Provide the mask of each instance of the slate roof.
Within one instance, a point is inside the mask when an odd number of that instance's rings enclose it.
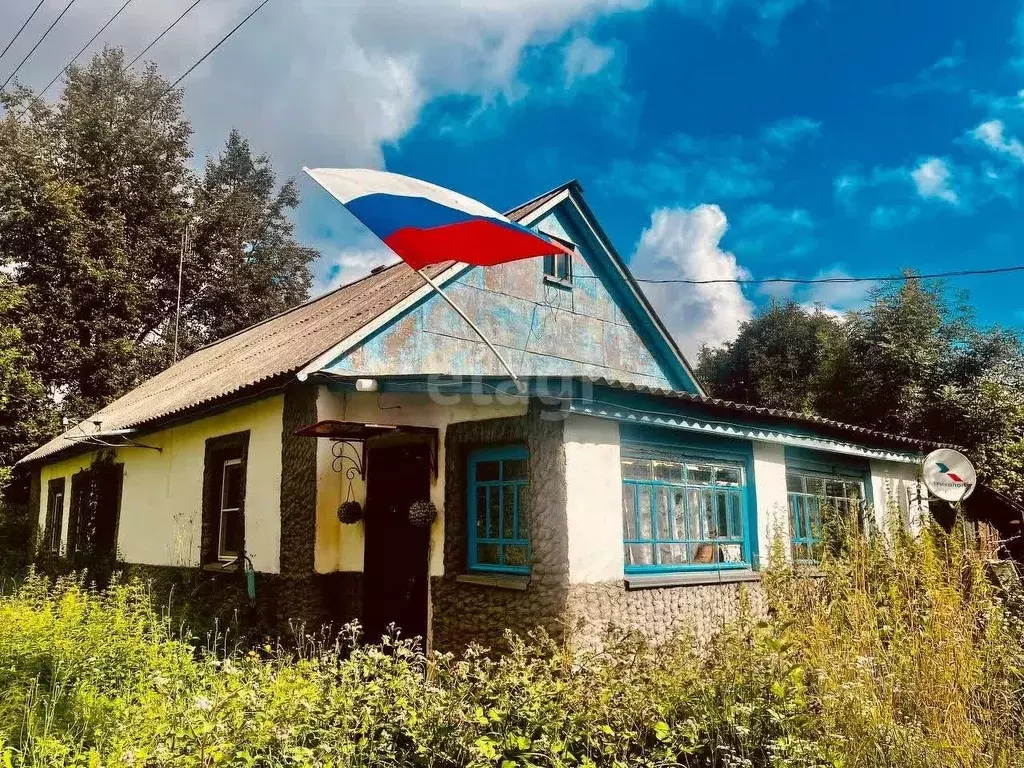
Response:
[[[162,421],[233,396],[256,395],[279,389],[292,375],[346,337],[350,336],[423,286],[423,280],[401,261],[196,351],[21,459],[19,464],[43,459],[75,446],[67,437],[131,428]],[[513,222],[521,219],[576,182],[567,182],[505,213]],[[426,269],[433,278],[447,269],[455,262],[447,262]]]

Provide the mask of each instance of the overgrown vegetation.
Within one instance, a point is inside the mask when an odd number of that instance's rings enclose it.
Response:
[[[510,638],[511,653],[492,658],[475,649],[460,658],[437,654],[427,659],[407,643],[393,642],[384,647],[352,645],[352,628],[331,643],[309,639],[295,652],[269,646],[236,650],[221,636],[198,643],[152,607],[143,584],[122,582],[101,595],[70,579],[51,585],[35,575],[0,600],[0,739],[3,764],[14,766],[167,766],[531,765],[898,766],[1011,766],[1024,764],[1024,639],[1016,612],[1019,593],[996,585],[984,561],[959,538],[929,530],[917,540],[894,533],[891,546],[859,540],[824,566],[824,577],[808,581],[783,568],[771,571],[764,583],[773,612],[765,619],[749,616],[728,627],[700,654],[684,635],[657,649],[629,636],[610,635],[602,652],[575,652],[544,637]]]

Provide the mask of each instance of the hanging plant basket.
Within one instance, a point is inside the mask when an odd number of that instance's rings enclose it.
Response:
[[[411,525],[418,527],[429,527],[437,519],[437,508],[431,501],[416,501],[410,507],[408,513],[408,518]]]
[[[354,524],[363,519],[363,510],[361,504],[357,501],[346,501],[338,508],[338,518],[341,523],[346,524]]]

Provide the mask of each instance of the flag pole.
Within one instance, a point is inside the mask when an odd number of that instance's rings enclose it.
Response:
[[[519,394],[525,394],[525,389],[522,382],[502,355],[491,341],[457,304],[448,296],[440,286],[421,269],[414,269],[417,273],[473,330],[494,354],[509,374]]]

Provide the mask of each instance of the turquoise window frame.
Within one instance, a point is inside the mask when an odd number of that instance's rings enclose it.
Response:
[[[822,452],[787,447],[785,451],[785,466],[790,534],[790,552],[795,563],[805,565],[817,565],[821,559],[798,557],[798,547],[804,546],[811,550],[823,543],[821,516],[822,501],[837,500],[841,498],[833,495],[811,493],[806,491],[808,479],[859,484],[861,492],[859,516],[861,524],[864,525],[864,512],[872,502],[870,466],[868,462],[840,455],[833,455]],[[789,490],[791,476],[800,478],[802,492]]]
[[[525,531],[525,537],[506,537],[502,535],[505,510],[505,494],[511,490],[514,494],[512,508],[514,516],[512,526],[513,533],[520,531],[521,499],[525,489],[527,504],[530,504],[529,490],[529,450],[522,444],[478,449],[470,454],[467,469],[467,501],[468,551],[467,566],[470,571],[489,573],[529,574],[531,569],[532,550],[529,535],[529,527]],[[477,532],[478,492],[479,488],[486,488],[488,500],[493,492],[498,492],[498,509],[497,536],[490,535],[489,530],[482,539]],[[527,461],[527,475],[525,479],[505,479],[505,461]],[[505,546],[526,546],[526,563],[521,565],[504,563]],[[477,479],[477,466],[484,462],[498,462],[499,475],[496,480],[481,481]],[[497,546],[500,563],[478,562],[480,544]],[[485,527],[490,528],[490,519],[486,519]],[[527,507],[528,525],[531,511]]]
[[[740,487],[722,487],[726,492],[737,497],[742,530],[739,536],[702,539],[663,539],[658,537],[655,495],[651,496],[652,522],[652,539],[627,538],[623,527],[623,546],[624,558],[629,544],[651,544],[656,550],[659,544],[691,544],[710,543],[714,546],[736,544],[741,545],[741,560],[737,562],[646,564],[631,564],[625,561],[624,568],[626,574],[651,574],[675,572],[702,572],[728,570],[751,570],[757,568],[758,558],[757,544],[758,535],[752,443],[701,435],[666,434],[665,430],[623,426],[621,458],[649,458],[726,467],[742,471]],[[710,490],[713,494],[719,492],[719,487],[654,480],[632,480],[622,477],[623,492],[631,486],[637,494],[636,486],[646,486],[648,493],[656,494],[658,487]],[[669,494],[669,516],[674,514],[674,498]],[[639,497],[635,497],[634,508],[639,515]],[[640,531],[638,520],[635,530]]]

